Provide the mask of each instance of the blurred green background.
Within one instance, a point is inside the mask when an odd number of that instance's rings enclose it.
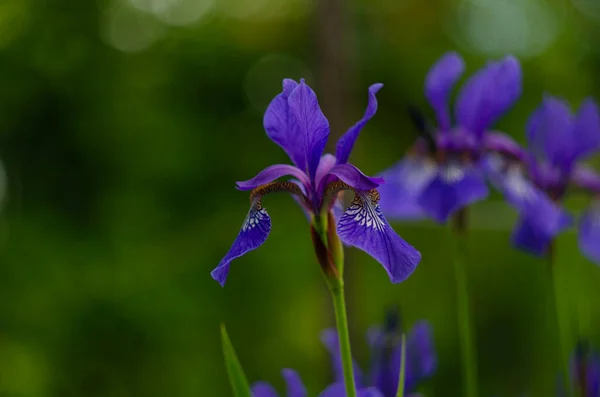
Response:
[[[396,163],[417,136],[404,109],[411,102],[431,113],[423,96],[423,79],[432,63],[447,50],[458,50],[466,59],[469,74],[489,60],[511,52],[521,59],[524,71],[524,95],[497,127],[523,142],[524,123],[545,92],[563,96],[577,104],[587,95],[600,95],[600,7],[595,0],[320,0],[3,0],[0,4],[0,154],[8,182],[0,226],[0,396],[230,396],[219,341],[219,323],[224,321],[250,380],[267,379],[282,390],[281,367],[297,368],[314,394],[332,379],[327,355],[319,340],[319,331],[334,324],[330,302],[311,247],[305,216],[286,194],[266,198],[274,229],[266,245],[235,262],[224,290],[208,275],[228,250],[248,210],[248,195],[234,189],[234,181],[248,179],[269,164],[289,162],[284,152],[265,137],[261,116],[271,98],[279,92],[282,77],[306,78],[317,93],[333,130],[329,150],[343,131],[362,116],[370,83],[383,82],[378,114],[363,131],[351,160],[369,175]],[[555,396],[559,350],[546,263],[510,248],[509,238],[515,215],[496,194],[472,210],[469,275],[477,329],[481,396]],[[369,360],[365,337],[368,326],[381,322],[386,306],[399,303],[407,326],[422,318],[432,322],[439,359],[438,373],[423,389],[428,396],[460,396],[460,366],[449,236],[447,229],[427,222],[394,224],[397,231],[423,252],[423,261],[411,278],[401,285],[391,285],[381,266],[361,251],[347,250],[347,295],[354,354],[364,368]],[[593,330],[600,324],[599,294],[593,287],[600,282],[600,268],[582,259],[576,248],[576,235],[562,235],[557,248],[571,301],[586,302]],[[578,209],[586,199],[576,198],[572,207]],[[600,347],[599,332],[591,338]]]

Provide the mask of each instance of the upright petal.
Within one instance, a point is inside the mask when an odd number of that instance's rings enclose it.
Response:
[[[441,167],[435,178],[431,182],[423,191],[419,199],[419,204],[427,214],[440,223],[445,222],[457,211],[475,202],[485,199],[488,194],[488,190],[483,171],[474,165],[466,165],[456,162],[452,162],[439,166]]]
[[[591,261],[599,265],[600,265],[600,200],[596,200],[596,202],[592,203],[582,216],[579,225],[579,246],[583,254]]]
[[[432,376],[437,368],[437,358],[433,342],[433,333],[430,324],[425,321],[420,321],[414,325],[409,334],[406,342],[407,350],[407,368],[410,368],[410,377],[407,376],[406,390],[412,391],[416,386],[417,382]]]
[[[465,83],[458,96],[456,107],[456,117],[459,125],[474,133],[478,138],[503,114],[510,108],[521,95],[522,87],[522,73],[518,60],[510,55],[501,60],[489,63],[477,72]]]
[[[310,186],[310,183],[306,174],[296,167],[285,164],[275,164],[264,169],[252,179],[244,181],[237,182],[238,189],[243,190],[251,190],[263,185],[271,182],[283,176],[292,176],[298,179],[303,185],[303,187]]]
[[[257,382],[251,386],[251,392],[253,397],[279,397],[278,394],[274,388],[269,384],[261,381],[262,382]]]
[[[370,190],[378,187],[379,185],[384,183],[384,179],[377,177],[368,177],[352,164],[344,163],[346,164],[336,164],[328,173],[335,176],[348,185],[353,188],[361,190]],[[323,185],[319,191],[323,191],[324,187]]]
[[[410,276],[421,259],[421,253],[402,239],[391,227],[383,215],[378,203],[379,196],[376,190],[368,192],[356,191],[354,199],[340,219],[337,227],[338,235],[344,243],[354,246],[366,252],[381,263],[387,272],[392,282],[397,284]]]
[[[600,116],[598,107],[594,101],[588,98],[584,101],[580,107],[575,121],[573,142],[574,146],[573,159],[571,161],[580,160],[600,150]]]
[[[437,164],[432,160],[426,157],[416,156],[408,156],[390,168],[382,172],[380,175],[386,182],[378,188],[381,198],[380,205],[383,212],[387,217],[393,220],[411,220],[421,219],[425,217],[425,213],[422,209],[419,203],[419,197],[423,191],[435,177],[437,173]]]
[[[546,159],[550,164],[561,168],[570,167],[575,149],[573,131],[573,120],[569,106],[564,100],[549,96],[545,96],[540,106],[530,117],[526,126],[528,143],[531,151],[539,158]]]
[[[287,388],[287,397],[306,397],[308,393],[300,377],[297,372],[291,369],[283,369],[282,374],[286,382]]]
[[[211,272],[211,276],[223,286],[225,284],[231,261],[261,246],[266,241],[271,229],[271,220],[265,208],[260,206],[257,207],[253,205],[248,214],[237,237],[229,251],[221,261],[217,267]]]
[[[343,382],[344,378],[340,351],[338,335],[334,328],[324,330],[321,334],[321,340],[327,349],[331,356],[334,375],[335,382]],[[362,383],[362,372],[356,362],[353,360],[354,373],[355,377],[355,382],[359,387]]]
[[[449,130],[451,126],[448,101],[451,91],[458,80],[463,74],[465,67],[463,59],[456,52],[449,52],[440,58],[430,69],[425,82],[425,95],[432,107],[435,111],[437,118],[439,129],[443,131]]]
[[[317,170],[315,178],[315,186],[318,186],[329,173],[330,170],[336,165],[337,161],[336,157],[332,154],[326,153],[321,158]]]
[[[299,85],[294,80],[288,79],[283,79],[283,91],[274,98],[269,105],[264,115],[263,124],[266,132],[270,139],[282,147],[296,166],[304,170],[306,162],[305,139],[301,133],[297,122],[288,103],[288,99],[292,91]]]
[[[377,110],[377,103],[376,94],[384,85],[380,83],[377,83],[370,86],[368,90],[369,95],[367,108],[362,119],[355,124],[338,140],[336,148],[336,156],[338,163],[342,164],[347,162],[356,140],[362,129],[365,125],[375,114]]]
[[[316,95],[312,89],[302,79],[300,84],[293,90],[288,99],[288,103],[294,116],[304,143],[301,147],[303,148],[306,156],[306,163],[300,168],[306,171],[309,175],[312,183],[314,181],[317,168],[325,147],[329,134],[329,123],[320,109]]]
[[[346,397],[346,392],[344,382],[338,382],[333,384],[328,387],[320,394],[319,393],[319,397]],[[385,397],[380,391],[373,387],[368,387],[370,388],[357,389],[357,397]]]

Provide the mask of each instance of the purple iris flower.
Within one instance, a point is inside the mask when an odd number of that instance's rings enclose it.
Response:
[[[451,91],[463,73],[465,67],[463,59],[456,53],[450,52],[437,61],[430,70],[425,81],[425,95],[435,112],[437,121],[437,128],[432,128],[420,120],[420,131],[423,135],[404,159],[381,174],[387,183],[380,188],[382,209],[388,217],[399,219],[418,219],[427,216],[444,223],[455,212],[487,197],[488,189],[482,163],[483,154],[487,151],[501,148],[508,138],[500,133],[491,133],[489,130],[493,123],[509,109],[520,96],[522,89],[520,64],[512,55],[488,64],[469,78],[458,95],[454,111],[456,123],[452,123],[448,104]]]
[[[600,149],[600,114],[594,101],[590,99],[584,101],[576,115],[572,115],[568,105],[564,100],[546,95],[542,103],[529,119],[527,126],[527,138],[529,149],[518,158],[495,155],[491,156],[486,160],[490,178],[502,191],[509,202],[519,211],[520,219],[513,235],[513,243],[520,248],[537,255],[546,253],[551,242],[560,232],[571,226],[573,219],[560,205],[570,187],[583,189],[595,197],[579,221],[579,244],[583,254],[591,260],[600,264],[600,176],[579,162]]]
[[[271,220],[262,202],[263,196],[272,192],[283,191],[292,194],[312,221],[319,217],[336,219],[338,237],[346,244],[362,249],[381,263],[394,283],[403,281],[413,272],[421,257],[420,253],[395,233],[384,217],[378,204],[379,196],[377,189],[384,180],[366,176],[356,167],[347,162],[360,131],[376,112],[377,108],[376,94],[383,84],[375,84],[369,87],[368,105],[363,117],[346,132],[337,142],[336,155],[323,154],[329,135],[329,123],[321,111],[314,91],[302,79],[299,83],[290,79],[284,79],[282,92],[271,101],[264,115],[264,127],[269,138],[285,150],[294,165],[280,164],[267,167],[252,179],[236,183],[239,190],[250,191],[251,207],[237,237],[229,251],[210,275],[224,286],[231,261],[262,245],[266,240],[271,229]],[[336,208],[341,209],[340,193],[346,190],[354,191],[354,199],[345,212],[340,211],[336,214]],[[276,181],[283,176],[293,177],[288,181]]]
[[[600,397],[600,359],[596,353],[592,350],[587,342],[581,341],[580,340],[571,359],[571,375],[570,373],[571,381],[577,396],[584,397]],[[567,397],[564,388],[559,382],[559,397]]]
[[[372,363],[369,373],[364,375],[356,363],[354,364],[356,383],[359,387],[373,387],[380,391],[383,397],[395,397],[398,385],[402,350],[400,340],[400,334],[397,329],[397,324],[392,325],[389,321],[385,326],[375,326],[368,330],[368,340],[372,354]],[[414,325],[408,334],[406,343],[405,390],[405,395],[417,397],[416,390],[420,382],[432,376],[437,367],[437,359],[434,348],[431,327],[426,321],[420,321]],[[323,331],[322,340],[329,351],[332,358],[336,383],[330,387],[338,387],[343,384],[342,365],[339,350],[338,336],[334,328]]]
[[[300,377],[296,371],[289,369],[283,369],[282,374],[286,382],[287,390],[286,397],[308,397],[308,392]],[[268,383],[260,381],[251,386],[251,392],[253,397],[277,397],[279,396],[276,390]],[[345,389],[343,383],[340,384],[341,388],[337,385],[334,387],[329,387],[320,394],[319,397],[345,397],[346,395]],[[357,397],[384,397],[376,388],[365,388],[357,390]]]

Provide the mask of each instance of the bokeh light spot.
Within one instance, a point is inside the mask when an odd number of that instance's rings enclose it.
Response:
[[[134,7],[139,10],[153,15],[165,23],[170,25],[179,26],[189,25],[198,21],[210,11],[214,4],[214,0],[129,0]]]
[[[217,6],[220,13],[228,17],[239,19],[265,20],[289,17],[299,18],[309,13],[315,6],[317,0],[255,0],[251,1],[241,0],[218,0]]]
[[[156,42],[165,33],[165,29],[160,22],[151,16],[143,13],[125,3],[117,3],[107,9],[104,22],[102,27],[104,37],[107,43],[120,51],[133,53],[142,51],[146,49]]]

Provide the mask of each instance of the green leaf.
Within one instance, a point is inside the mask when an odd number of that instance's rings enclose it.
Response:
[[[252,397],[249,385],[247,379],[230,340],[224,324],[221,324],[221,335],[224,357],[229,377],[230,383],[232,387],[234,397]]]

